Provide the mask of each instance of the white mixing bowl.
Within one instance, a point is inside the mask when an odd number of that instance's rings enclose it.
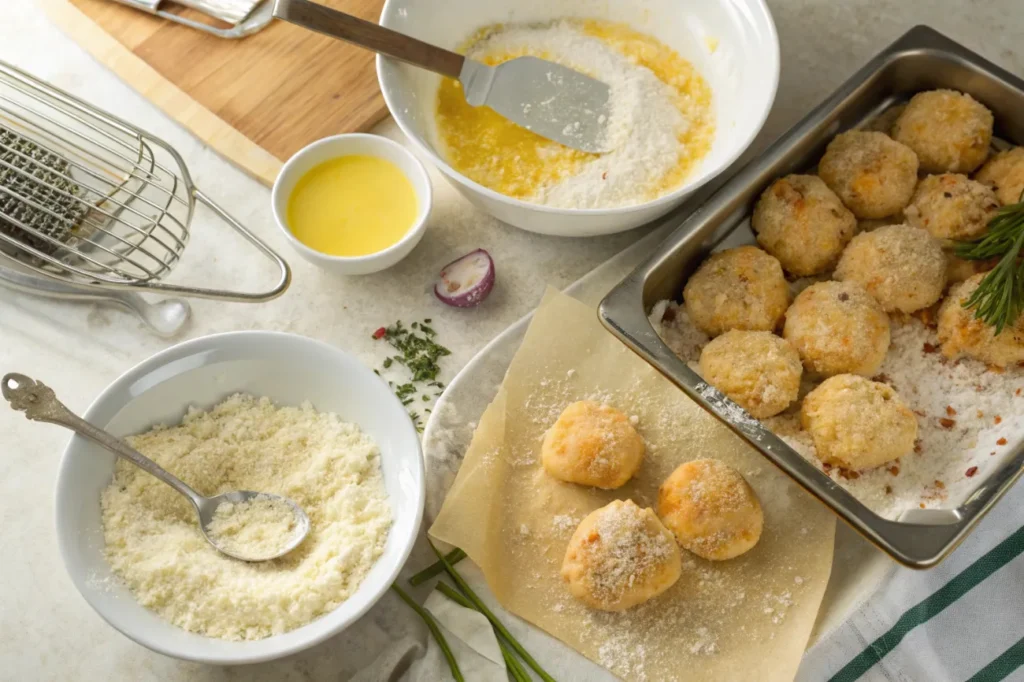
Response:
[[[56,495],[57,538],[66,569],[79,592],[104,619],[128,637],[152,650],[178,658],[214,664],[237,664],[269,660],[301,651],[338,633],[366,612],[391,585],[412,549],[421,522],[425,493],[419,437],[403,406],[381,379],[355,358],[330,345],[299,336],[273,332],[251,331],[220,334],[185,342],[160,353],[125,373],[99,395],[83,417],[120,437],[140,432],[156,424],[179,424],[189,404],[208,408],[237,391],[268,397],[280,405],[298,405],[308,399],[318,410],[335,413],[357,425],[379,445],[385,485],[394,517],[384,551],[355,593],[335,610],[306,625],[286,633],[255,641],[228,641],[204,637],[179,629],[137,603],[126,588],[118,583],[103,555],[100,495],[112,478],[116,456],[76,435],[65,450],[58,475]]]
[[[606,209],[567,209],[542,206],[505,196],[474,182],[450,167],[439,150],[434,113],[440,76],[378,55],[377,66],[379,83],[391,115],[413,143],[472,203],[503,221],[529,231],[560,236],[589,236],[619,232],[650,222],[675,208],[692,192],[728,167],[752,142],[762,126],[774,101],[779,77],[779,45],[774,23],[764,0],[444,0],[386,0],[380,24],[449,49],[455,49],[481,27],[502,22],[540,22],[566,17],[597,18],[626,23],[664,42],[695,66],[711,86],[717,125],[713,148],[681,187],[653,201],[626,207]]]

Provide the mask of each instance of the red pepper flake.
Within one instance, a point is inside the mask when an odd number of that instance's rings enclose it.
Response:
[[[602,173],[602,180],[608,179],[607,178],[608,172],[606,171]]]
[[[913,410],[914,414],[922,418],[927,416],[923,411],[917,410]]]
[[[994,424],[998,425],[1002,422],[1001,416],[997,415],[994,418]]]
[[[920,439],[916,439],[914,445],[914,452],[918,454],[920,454],[923,452],[923,448],[922,443]]]
[[[935,480],[934,483],[935,487],[941,490],[941,489],[945,489],[945,487],[944,483],[940,480]]]
[[[386,334],[386,327],[380,327],[373,333],[372,338],[376,340],[383,338]]]
[[[1001,446],[1007,444],[1007,440],[1004,436],[996,441],[996,444]]]
[[[860,474],[856,471],[840,468],[839,471],[841,477],[848,480],[855,480],[859,478]]]
[[[947,415],[951,417],[955,416],[957,415],[957,411],[953,408],[952,407],[947,405],[945,409]]]
[[[1022,392],[1022,390],[1023,389],[1020,388],[1016,389],[1015,394],[1016,396],[1020,396]]]
[[[892,494],[893,490],[891,486],[887,485],[886,485],[884,489],[886,494]]]
[[[973,466],[969,468],[965,472],[967,477],[972,477],[976,474],[978,470],[978,466]]]
[[[939,347],[935,345],[928,342],[923,343],[923,352],[927,354],[932,354],[938,351]]]
[[[947,418],[940,418],[939,422],[942,427],[946,429],[950,429],[954,427],[956,423],[955,420]]]
[[[896,476],[900,473],[900,469],[898,465],[893,465],[889,467],[888,466],[887,470],[891,475]]]
[[[825,462],[823,464],[822,462],[823,469],[825,472],[829,472],[833,467],[833,465],[829,463]]]
[[[925,509],[926,507],[927,506],[923,503],[920,503],[919,506],[921,509]]]
[[[872,378],[872,382],[873,381],[881,383],[889,384],[890,378],[886,373],[881,373]]]

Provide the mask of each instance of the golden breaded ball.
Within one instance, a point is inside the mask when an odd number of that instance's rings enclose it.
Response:
[[[863,233],[854,238],[845,250],[834,273],[836,280],[857,282],[879,301],[886,312],[899,311],[910,313],[932,305],[938,301],[945,287],[947,262],[940,243],[925,230],[903,224],[883,227],[869,233]]]
[[[890,386],[854,375],[844,374],[829,378],[806,396],[801,408],[801,423],[812,439],[818,459],[825,463],[855,470],[869,469],[899,458],[913,451],[918,431],[917,420],[913,412]]]
[[[919,160],[921,170],[928,173],[972,172],[982,164],[987,156],[992,137],[994,120],[992,112],[969,95],[952,90],[935,90],[915,94],[892,127],[892,138],[914,150]]]
[[[562,565],[561,574],[573,596],[592,608],[604,611],[622,611],[652,599],[670,588],[680,577],[682,568],[680,552],[673,537],[650,508],[642,509],[630,500],[615,500],[606,506],[596,510],[583,519],[570,540]]]
[[[802,368],[799,354],[788,342],[770,332],[732,330],[713,339],[701,352],[699,364],[703,378],[745,409],[754,417],[760,419],[773,416],[781,412],[798,398]]]
[[[908,224],[927,230],[934,238],[947,240],[972,241],[987,232],[989,222],[1001,206],[993,191],[984,184],[971,180],[960,174],[929,175],[920,182],[909,205],[904,212]]]
[[[1004,205],[1009,205],[1021,202],[1024,191],[1024,147],[1016,147],[999,153],[983,165],[974,178],[992,188],[1000,202]]]
[[[917,183],[918,159],[911,149],[880,132],[855,130],[838,135],[832,140],[819,164],[818,174],[828,186],[857,217],[863,219],[886,218],[902,210],[909,202]]]
[[[703,459],[685,463],[676,468],[659,488],[658,514],[684,548],[703,558],[718,561],[734,558],[750,550],[758,543],[763,527],[763,513],[756,493],[736,469],[718,460]]]
[[[542,444],[541,460],[543,468],[549,475],[567,482],[607,489],[617,488],[625,484],[636,472],[641,464],[645,450],[644,441],[631,424],[627,416],[615,408],[592,401],[579,401],[567,406],[546,434]]]
[[[772,331],[778,327],[789,302],[789,289],[779,261],[762,250],[752,246],[743,246],[712,254],[689,279],[683,290],[683,297],[688,315],[695,325],[711,337],[732,329]]]
[[[1008,367],[1024,361],[1024,315],[996,336],[994,328],[981,320],[975,318],[975,310],[964,308],[963,304],[970,298],[987,273],[982,273],[973,276],[953,288],[939,310],[938,321],[938,334],[944,355],[952,359],[966,356],[996,367]]]
[[[779,260],[784,270],[797,277],[809,276],[825,272],[835,265],[843,249],[856,232],[857,220],[820,178],[808,175],[789,175],[774,182],[761,196],[755,208],[751,223],[759,244],[770,254]]]
[[[877,301],[858,283],[829,281],[812,284],[799,294],[786,314],[784,337],[797,351],[807,371],[817,375],[829,376],[837,374],[850,373],[868,376],[875,374],[883,362],[890,343],[890,325],[888,316]]]

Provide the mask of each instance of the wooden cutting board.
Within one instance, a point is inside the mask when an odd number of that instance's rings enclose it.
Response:
[[[388,114],[378,87],[372,53],[277,20],[258,33],[238,40],[224,39],[164,20],[108,0],[42,0],[50,18],[83,47],[151,101],[217,151],[266,184],[272,184],[282,163],[304,146],[327,135],[367,130]],[[384,0],[317,0],[360,17],[377,21]]]

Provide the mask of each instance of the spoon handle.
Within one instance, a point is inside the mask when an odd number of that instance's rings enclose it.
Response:
[[[274,10],[275,17],[317,32],[352,43],[398,60],[418,66],[455,79],[459,79],[465,58],[459,54],[419,40],[404,34],[307,0],[276,0]]]
[[[130,461],[187,497],[199,508],[204,498],[179,479],[131,447],[123,441],[89,423],[72,412],[56,397],[54,391],[44,384],[21,374],[12,373],[3,377],[0,387],[3,396],[15,410],[25,412],[27,419],[56,424],[69,429],[95,442],[106,449]]]

